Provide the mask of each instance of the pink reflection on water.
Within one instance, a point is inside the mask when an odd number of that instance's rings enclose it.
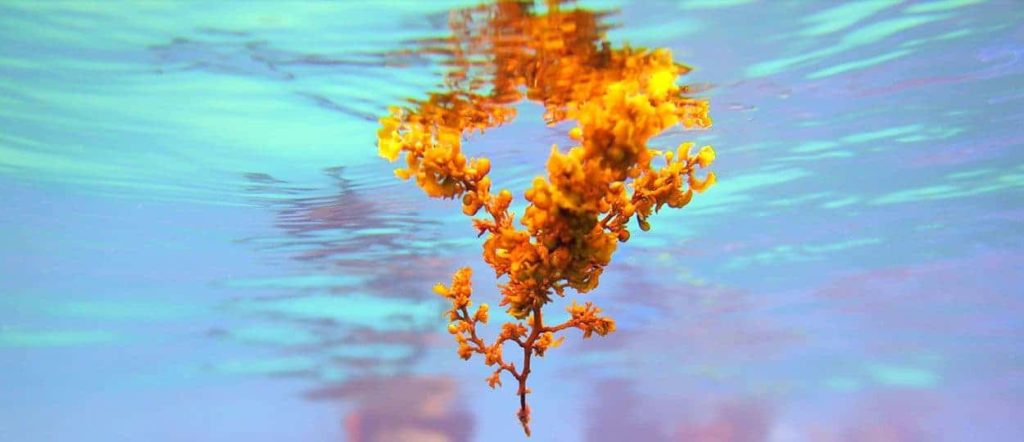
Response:
[[[355,408],[345,418],[343,423],[347,440],[354,442],[417,441],[460,442],[470,441],[474,428],[474,418],[458,401],[457,387],[454,381],[446,377],[410,376],[364,378],[350,381],[339,385],[318,388],[307,393],[307,397],[314,399],[342,400],[353,403]]]
[[[711,442],[754,442],[767,440],[773,423],[773,415],[767,406],[761,402],[748,400],[737,400],[718,405],[715,409],[710,418],[704,421],[688,421],[677,426],[672,440],[676,441]]]

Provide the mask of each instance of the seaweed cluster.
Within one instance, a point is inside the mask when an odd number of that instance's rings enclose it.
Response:
[[[503,1],[451,13],[449,21],[452,37],[425,42],[420,52],[443,56],[451,69],[446,75],[446,89],[405,107],[392,107],[388,116],[381,119],[377,143],[380,155],[394,162],[404,155],[405,166],[394,171],[400,179],[412,179],[430,198],[461,198],[462,208],[483,240],[483,258],[500,280],[501,305],[512,318],[490,344],[479,335],[477,327],[488,322],[491,313],[487,303],[473,308],[470,267],[457,270],[449,285],[437,284],[433,289],[451,302],[449,331],[458,343],[458,355],[466,360],[479,353],[493,370],[487,381],[492,388],[499,386],[504,371],[517,382],[520,405],[517,416],[529,436],[528,382],[533,355],[541,356],[564,341],[559,332],[572,328],[582,330],[584,338],[614,332],[616,323],[591,302],[570,304],[568,320],[555,324],[544,322],[545,307],[571,289],[582,295],[595,289],[619,242],[629,240],[632,219],[642,231],[650,228],[648,218],[665,206],[680,209],[716,181],[713,172],[697,174],[712,163],[716,153],[707,145],[694,152],[692,142],[664,152],[647,146],[650,139],[672,127],[703,128],[710,126],[707,101],[692,97],[676,80],[690,69],[674,61],[666,49],[614,48],[605,40],[599,13],[549,2],[541,13],[529,2]],[[524,196],[529,203],[518,223],[509,208],[514,196],[508,189],[493,190],[490,175],[491,163],[487,157],[469,158],[461,151],[464,137],[509,122],[523,97],[543,104],[546,124],[575,120],[567,135],[578,144],[564,151],[552,145],[545,176],[536,176]],[[506,359],[504,352],[506,342],[523,351],[521,362]]]

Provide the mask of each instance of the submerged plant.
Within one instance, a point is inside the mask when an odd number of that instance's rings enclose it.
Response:
[[[433,290],[451,302],[448,329],[458,344],[458,355],[467,360],[478,353],[493,370],[487,381],[492,388],[501,385],[503,371],[516,380],[520,405],[517,415],[526,434],[530,434],[527,398],[532,359],[563,343],[562,331],[572,328],[581,330],[584,338],[614,332],[616,323],[591,302],[569,304],[569,319],[560,323],[545,323],[546,307],[571,288],[581,295],[595,289],[619,242],[628,241],[632,219],[643,232],[650,228],[648,218],[664,206],[681,208],[716,181],[712,171],[700,178],[696,172],[711,165],[716,153],[707,145],[692,153],[692,143],[683,143],[674,152],[651,149],[646,142],[671,127],[701,128],[710,126],[707,101],[690,97],[689,90],[675,82],[690,69],[673,61],[668,49],[613,48],[603,38],[605,29],[599,25],[600,14],[580,9],[562,10],[556,2],[548,3],[546,13],[536,13],[530,3],[503,1],[453,13],[449,22],[455,37],[426,42],[423,53],[444,56],[453,70],[447,74],[447,89],[405,108],[393,107],[378,131],[379,154],[393,162],[404,154],[406,167],[394,171],[400,179],[412,179],[431,198],[462,198],[462,213],[472,217],[475,230],[484,237],[483,258],[500,280],[501,305],[511,317],[494,341],[487,343],[478,332],[478,326],[488,323],[491,313],[487,303],[473,308],[470,267],[460,268],[449,285],[437,284]],[[475,131],[482,132],[511,120],[524,91],[526,98],[543,104],[548,125],[570,119],[577,123],[567,135],[579,144],[564,151],[552,145],[546,176],[536,176],[524,196],[529,203],[518,225],[509,209],[513,196],[509,190],[492,191],[489,158],[468,158],[461,152],[463,138]],[[505,359],[504,348],[509,343],[523,352],[520,360]]]

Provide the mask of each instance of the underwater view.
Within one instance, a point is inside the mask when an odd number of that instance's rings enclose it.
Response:
[[[814,441],[1024,441],[1024,4],[1017,0],[798,1],[728,0],[197,2],[12,1],[0,2],[0,384],[0,441]]]

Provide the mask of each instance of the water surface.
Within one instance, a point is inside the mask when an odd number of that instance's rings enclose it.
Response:
[[[479,260],[480,242],[454,203],[427,199],[375,155],[376,120],[387,106],[437,90],[444,67],[427,58],[386,56],[408,50],[411,41],[448,35],[447,12],[474,2],[394,2],[166,4],[162,3],[6,2],[0,6],[0,359],[0,440],[370,440],[385,427],[410,440],[520,440],[514,389],[488,390],[482,364],[459,361],[441,315],[445,306],[429,289],[463,264],[476,266],[479,298],[498,297]],[[684,79],[710,98],[715,126],[704,132],[673,131],[658,140],[668,147],[686,139],[715,144],[719,184],[684,209],[652,218],[653,229],[621,247],[593,299],[618,320],[620,330],[607,338],[569,341],[535,366],[533,402],[535,440],[1021,440],[1024,405],[1024,228],[1024,9],[1012,0],[867,1],[849,3],[726,1],[581,2],[588,7],[617,8],[611,42],[665,48],[696,69]],[[492,156],[495,181],[520,191],[541,169],[551,143],[566,144],[563,131],[542,126],[539,106],[523,104],[516,122],[471,140],[468,149]]]

